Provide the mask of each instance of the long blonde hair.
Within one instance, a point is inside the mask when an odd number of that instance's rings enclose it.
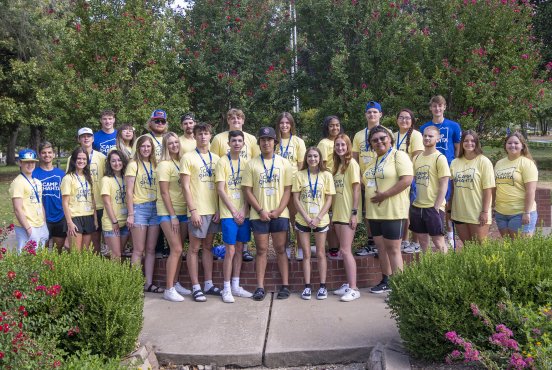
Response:
[[[161,156],[160,161],[172,160],[171,154],[167,145],[168,141],[171,137],[173,137],[177,139],[179,143],[179,151],[176,158],[180,159],[183,153],[182,152],[182,148],[180,147],[180,143],[179,138],[177,134],[173,132],[168,132],[163,136],[162,143],[162,152]]]
[[[352,144],[350,138],[345,134],[340,134],[335,138],[334,142],[339,139],[345,141],[347,148],[347,150],[344,156],[344,161],[342,162],[340,157],[335,151],[335,144],[334,147],[333,158],[334,166],[332,170],[332,175],[336,175],[341,165],[341,174],[345,173],[351,161],[352,157]]]

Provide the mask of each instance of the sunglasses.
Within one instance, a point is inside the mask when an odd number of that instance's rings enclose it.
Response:
[[[374,143],[382,142],[382,143],[386,141],[387,141],[388,137],[389,136],[382,136],[380,137],[376,137],[371,139],[371,142]]]
[[[165,125],[167,122],[164,120],[156,119],[158,120],[153,120],[153,123],[161,125]]]

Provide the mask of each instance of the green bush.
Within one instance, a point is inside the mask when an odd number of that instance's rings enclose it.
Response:
[[[473,339],[478,346],[484,348],[488,345],[486,337],[478,334],[484,331],[484,325],[471,314],[470,305],[474,304],[494,317],[498,317],[499,303],[508,300],[515,304],[525,304],[531,302],[538,306],[546,304],[552,287],[552,241],[551,237],[536,236],[531,239],[518,239],[513,241],[491,240],[481,246],[469,245],[460,253],[450,253],[446,255],[430,253],[420,257],[420,262],[409,265],[404,272],[395,275],[391,281],[392,291],[389,296],[388,303],[393,315],[397,320],[399,331],[407,349],[414,357],[429,360],[442,360],[455,348],[443,338],[446,332],[455,331]]]
[[[91,354],[89,351],[82,351],[84,352],[79,352],[69,357],[63,364],[61,368],[65,370],[119,370],[127,368],[123,366],[118,359],[110,359],[104,356]]]
[[[140,268],[132,268],[129,264],[108,260],[91,252],[86,251],[81,253],[72,253],[52,254],[51,258],[55,267],[46,278],[63,286],[60,294],[63,312],[73,312],[76,316],[76,326],[67,333],[60,341],[60,347],[69,353],[87,350],[94,354],[102,355],[111,358],[120,358],[133,350],[143,323],[143,276]]]

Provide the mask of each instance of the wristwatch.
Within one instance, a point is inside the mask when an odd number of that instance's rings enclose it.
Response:
[[[352,213],[351,214],[356,216],[358,212],[358,210],[356,209],[352,209]]]

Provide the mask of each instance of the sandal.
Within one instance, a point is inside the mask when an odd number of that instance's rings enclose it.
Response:
[[[209,290],[205,291],[205,294],[209,295],[220,296],[221,296],[222,292],[220,289],[215,286],[212,286]]]
[[[282,286],[279,291],[277,295],[277,299],[285,299],[289,298],[291,293],[288,287],[286,286]]]
[[[202,290],[200,288],[192,293],[192,298],[193,296],[194,301],[199,302],[205,302],[207,299],[204,294]]]
[[[257,288],[254,293],[252,297],[254,301],[260,301],[264,300],[264,299],[266,295],[265,290],[262,288]]]
[[[159,293],[163,293],[164,291],[164,289],[153,284],[153,283],[146,287],[148,288],[144,287],[144,292]]]

